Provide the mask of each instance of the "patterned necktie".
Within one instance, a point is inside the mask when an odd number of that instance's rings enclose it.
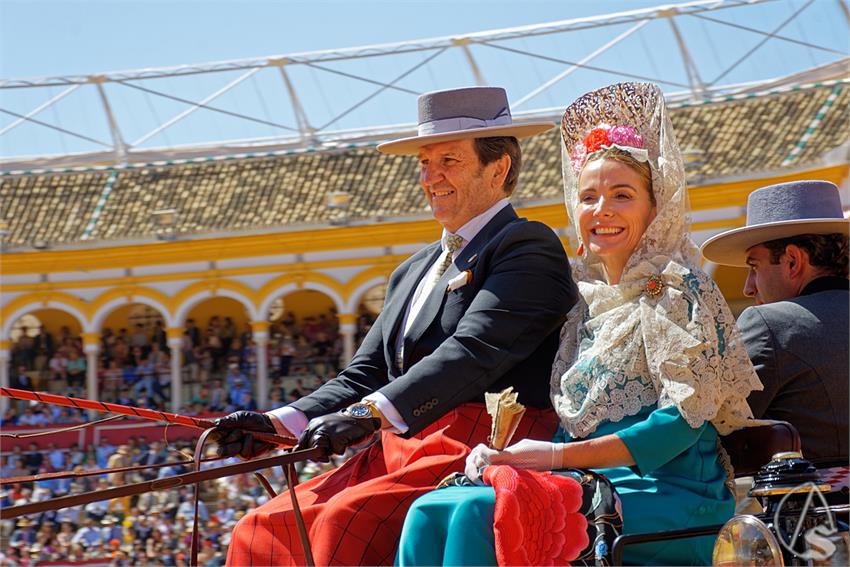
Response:
[[[453,253],[461,247],[464,241],[462,236],[450,234],[447,233],[445,240],[445,245],[447,252],[435,274],[434,281],[436,283],[452,263],[453,259]]]
[[[431,291],[441,277],[452,263],[453,259],[453,253],[457,251],[463,244],[464,240],[462,236],[447,233],[445,240],[445,247],[447,251],[436,271],[432,280]],[[404,367],[403,362],[404,351],[403,340],[401,340],[396,353],[396,365],[402,372]],[[400,332],[405,332],[402,328]]]

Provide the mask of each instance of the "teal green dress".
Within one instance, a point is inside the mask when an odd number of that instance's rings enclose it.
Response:
[[[733,515],[735,498],[725,484],[726,472],[718,458],[718,434],[713,425],[707,422],[695,429],[689,426],[674,405],[659,409],[647,406],[635,415],[616,422],[602,422],[588,438],[617,434],[627,446],[636,462],[635,466],[595,469],[612,482],[622,502],[623,534],[643,533],[724,523]],[[458,487],[432,491],[415,501],[406,518],[396,561],[398,565],[496,565],[493,525],[495,493],[491,487]],[[624,550],[624,562],[628,564],[657,565],[710,565],[714,537],[704,537],[628,546]],[[554,442],[570,442],[564,431],[559,429]]]

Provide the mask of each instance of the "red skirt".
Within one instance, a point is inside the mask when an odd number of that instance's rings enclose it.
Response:
[[[296,486],[296,492],[317,565],[391,565],[394,560],[401,530],[407,510],[415,499],[434,488],[444,477],[454,472],[462,472],[467,454],[476,444],[486,442],[491,422],[482,403],[463,405],[451,411],[414,437],[408,439],[383,431],[381,441],[348,460],[343,466]],[[305,559],[291,507],[290,494],[283,493],[243,517],[233,529],[227,560],[227,565],[305,565]],[[557,418],[553,411],[529,408],[514,436],[515,440],[526,438],[550,440],[557,426]]]

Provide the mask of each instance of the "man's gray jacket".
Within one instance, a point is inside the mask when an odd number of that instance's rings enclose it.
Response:
[[[764,390],[751,392],[748,401],[757,418],[784,420],[793,424],[801,435],[803,456],[821,466],[834,466],[848,463],[848,385],[850,380],[848,367],[850,294],[850,284],[846,278],[822,277],[811,282],[802,290],[801,295],[792,299],[748,308],[739,317],[738,322],[751,359],[764,386]]]

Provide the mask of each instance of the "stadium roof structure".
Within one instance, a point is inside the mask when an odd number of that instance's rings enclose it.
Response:
[[[416,180],[415,159],[378,155],[373,145],[415,130],[409,122],[419,92],[471,83],[506,85],[517,121],[545,118],[556,122],[565,103],[591,88],[622,80],[648,80],[662,85],[688,166],[691,186],[846,164],[850,159],[850,62],[845,48],[850,13],[842,0],[832,5],[841,40],[828,43],[829,32],[817,36],[822,45],[805,40],[806,17],[827,2],[802,2],[778,21],[755,20],[766,0],[711,0],[444,38],[181,67],[100,74],[92,76],[0,81],[1,111],[13,120],[0,128],[0,141],[25,127],[53,131],[65,140],[62,151],[52,151],[48,143],[0,160],[0,226],[6,251],[97,243],[144,241],[161,237],[201,238],[212,235],[306,229],[310,227],[427,218]],[[561,200],[560,153],[557,132],[524,143],[525,167],[515,199],[525,204],[551,204]],[[66,119],[52,124],[38,115],[74,99],[83,105],[91,94],[103,119],[100,132],[74,105],[53,114]],[[237,110],[250,104],[235,91],[250,82],[259,98],[251,108],[263,110],[263,116]],[[183,80],[215,88],[195,99],[178,89]],[[713,27],[740,32],[741,41],[712,42]],[[173,111],[170,118],[148,125],[132,120],[146,107],[155,118]],[[247,127],[248,137],[211,141],[212,133],[234,131]],[[343,109],[318,107],[331,91]],[[320,75],[332,81],[299,89]],[[661,60],[661,53],[677,55],[677,65]],[[275,98],[289,102],[269,107],[266,101]],[[7,107],[30,102],[29,110]],[[257,127],[276,132],[262,137]],[[121,99],[128,91],[142,98]],[[597,43],[585,45],[591,31]],[[738,22],[759,21],[759,28]],[[762,76],[779,68],[784,74]]]

